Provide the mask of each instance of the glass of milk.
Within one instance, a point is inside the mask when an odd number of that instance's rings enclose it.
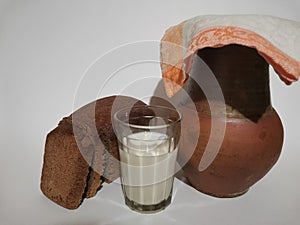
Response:
[[[181,116],[179,112],[174,109],[158,106],[134,106],[136,107],[125,108],[120,110],[114,114],[114,129],[117,137],[120,156],[121,180],[126,205],[132,209],[141,213],[151,213],[159,211],[167,207],[171,202],[176,159],[178,150],[178,144],[180,136],[180,128]]]

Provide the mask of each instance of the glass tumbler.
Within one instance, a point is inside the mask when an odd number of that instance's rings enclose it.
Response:
[[[172,108],[157,106],[148,106],[137,106],[129,108],[123,108],[115,113],[113,123],[116,135],[118,139],[118,144],[120,157],[121,179],[122,188],[125,200],[125,204],[133,210],[143,213],[152,213],[162,210],[168,206],[171,202],[176,160],[177,156],[181,125],[181,116],[179,112]]]

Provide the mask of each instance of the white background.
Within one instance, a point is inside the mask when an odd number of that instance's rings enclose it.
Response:
[[[253,0],[249,1],[231,0],[218,1],[214,0],[146,1],[96,1],[61,0],[37,1],[23,0],[0,0],[0,114],[0,152],[0,225],[28,224],[51,225],[156,224],[253,225],[294,225],[299,224],[300,200],[300,161],[299,106],[300,82],[286,87],[271,69],[271,80],[272,102],[283,122],[285,130],[285,140],[281,156],[275,167],[244,196],[232,199],[216,199],[197,192],[179,181],[175,183],[173,204],[161,213],[145,216],[132,212],[123,205],[120,187],[116,184],[107,185],[93,198],[85,201],[79,209],[70,211],[56,205],[44,197],[40,191],[39,186],[44,146],[46,134],[55,127],[61,118],[70,114],[74,109],[78,88],[92,62],[112,49],[131,42],[150,40],[159,41],[167,28],[191,17],[203,14],[267,14],[300,21],[300,0]],[[101,96],[117,93],[118,88],[100,90],[104,82],[114,71],[97,68],[97,78],[88,75],[89,79],[78,97],[78,106]],[[127,86],[141,76],[149,76],[160,77],[159,66],[156,62],[139,69],[128,68],[106,84],[111,87]],[[134,90],[147,92],[151,91],[154,83],[148,82],[150,86]],[[114,61],[109,62],[113,65],[124,61],[115,54]],[[158,48],[154,48],[152,57],[159,57]],[[140,96],[145,93],[135,93]]]

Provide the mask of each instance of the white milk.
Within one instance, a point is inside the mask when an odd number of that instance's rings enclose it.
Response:
[[[120,145],[120,149],[121,167],[123,190],[128,199],[143,205],[154,205],[159,203],[168,198],[172,192],[172,188],[173,184],[175,165],[177,154],[177,147],[175,150],[173,139],[170,139],[167,135],[155,132],[141,132],[137,133],[131,134],[123,139],[123,145]]]

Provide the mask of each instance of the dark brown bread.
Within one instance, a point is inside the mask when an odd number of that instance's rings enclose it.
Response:
[[[41,191],[52,201],[68,209],[74,209],[78,208],[84,199],[95,196],[103,181],[110,182],[119,177],[119,157],[116,138],[112,126],[111,117],[115,111],[125,106],[144,105],[144,103],[133,98],[124,96],[110,96],[90,103],[77,110],[71,115],[63,119],[56,128],[49,133],[46,140],[42,173],[41,178]]]
[[[119,154],[117,142],[117,139],[114,133],[112,126],[104,126],[99,129],[99,134],[101,138],[102,141],[106,147],[105,150],[106,151],[104,155],[105,157],[105,161],[107,166],[105,167],[103,175],[104,175],[105,179],[106,182],[109,183],[113,181],[119,177],[120,176],[119,163]],[[98,165],[99,163],[99,159],[97,163]]]
[[[47,138],[45,147],[44,160],[41,183],[41,189],[48,198],[60,205],[66,208],[73,209],[78,207],[82,201],[82,196],[83,196],[86,184],[86,180],[89,173],[89,165],[82,156],[78,149],[76,141],[73,135],[65,132],[61,127],[57,127],[47,135]]]

